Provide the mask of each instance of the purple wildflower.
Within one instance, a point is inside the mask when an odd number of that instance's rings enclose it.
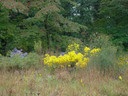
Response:
[[[65,53],[66,52],[62,52],[59,54],[63,56]]]
[[[20,56],[23,57],[25,56],[28,55],[28,53],[24,53]]]
[[[18,49],[14,48],[13,52],[17,52],[17,50]]]
[[[74,52],[77,54],[78,54],[76,51]]]
[[[11,54],[11,57],[15,55],[20,55],[22,57],[26,56],[28,53],[23,53],[23,51],[22,53],[23,49],[17,50],[19,49],[14,48],[13,52],[11,52],[10,56]]]

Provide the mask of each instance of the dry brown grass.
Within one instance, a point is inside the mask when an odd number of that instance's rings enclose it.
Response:
[[[36,70],[30,69],[27,71],[17,71],[13,72],[1,71],[0,74],[0,96],[128,96],[128,80],[127,73],[124,73],[124,76],[122,76],[123,80],[122,81],[117,78],[118,79],[113,78],[106,74],[107,75],[100,75],[102,74],[95,70],[92,70],[88,71],[82,70],[70,72],[66,70],[57,70],[53,73],[51,74],[46,70],[44,69],[40,70]],[[82,85],[83,83],[84,85],[84,86]],[[82,83],[81,81],[82,79]]]

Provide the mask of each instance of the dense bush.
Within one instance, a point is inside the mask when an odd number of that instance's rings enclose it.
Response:
[[[32,67],[35,68],[40,68],[41,64],[39,63],[41,58],[40,56],[35,53],[29,53],[27,56],[23,57],[21,55],[17,54],[11,57],[7,57],[1,56],[0,59],[0,69],[27,69]]]

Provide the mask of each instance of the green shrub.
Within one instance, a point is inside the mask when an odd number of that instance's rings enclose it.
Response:
[[[90,62],[91,63],[87,65],[91,66],[89,65],[96,67],[98,70],[106,72],[106,71],[110,71],[111,69],[115,70],[116,66],[116,62],[117,64],[116,59],[117,61],[116,55],[117,49],[115,47],[111,46],[110,47],[102,49],[101,48],[101,52],[96,55],[98,56],[92,56]]]
[[[90,40],[89,44],[90,48],[97,47],[95,48],[100,48],[105,47],[103,48],[110,46],[112,46],[113,45],[111,41],[110,42],[111,38],[111,37],[103,34],[95,33],[90,36]]]
[[[40,41],[36,42],[35,41],[34,49],[36,53],[40,55],[42,52],[42,42]]]
[[[93,47],[97,47],[101,48],[101,50],[96,56],[92,56],[90,59],[90,64],[88,64],[88,67],[94,67],[101,71],[102,72],[106,73],[106,71],[115,70],[119,69],[117,63],[117,53],[118,47],[116,47],[113,45],[112,44],[110,41],[110,37],[109,36],[101,35],[94,35],[95,38],[91,40],[91,42],[90,46]]]
[[[15,55],[12,57],[4,57],[0,58],[0,69],[27,69],[31,67],[38,68],[40,68],[41,64],[39,64],[40,58],[40,56],[38,54],[34,53],[29,53],[27,56],[23,57],[22,57],[19,55]]]
[[[79,46],[83,45],[83,43],[80,39],[69,36],[61,36],[61,38],[58,44],[60,47],[62,51],[66,51],[67,46],[71,44],[75,44],[74,43],[81,45]]]

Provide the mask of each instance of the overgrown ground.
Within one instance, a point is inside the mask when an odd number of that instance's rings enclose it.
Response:
[[[0,96],[128,96],[128,57],[127,52],[121,50],[107,41],[109,39],[102,40],[96,39],[98,40],[93,40],[97,43],[91,43],[91,48],[85,46],[84,49],[79,49],[79,45],[74,43],[74,45],[72,44],[68,46],[68,48],[67,52],[63,52],[58,55],[57,53],[53,54],[37,54],[40,48],[39,48],[34,52],[26,53],[20,51],[22,50],[15,49],[12,51],[10,55],[5,56],[1,55],[0,58]],[[104,39],[103,35],[101,37]],[[93,47],[94,45],[98,47]],[[101,44],[102,46],[99,45]]]
[[[40,69],[42,70],[36,70],[32,69],[21,71],[23,70],[17,71],[17,70],[12,72],[6,71],[1,71],[0,74],[0,96],[128,96],[128,77],[127,72],[125,72],[120,76],[122,76],[122,80],[121,81],[118,77],[119,75],[118,73],[116,77],[112,72],[107,73],[104,75],[94,69],[89,71],[90,70],[79,70],[71,71],[64,69],[59,69],[54,72],[55,73],[51,73],[45,68]]]

